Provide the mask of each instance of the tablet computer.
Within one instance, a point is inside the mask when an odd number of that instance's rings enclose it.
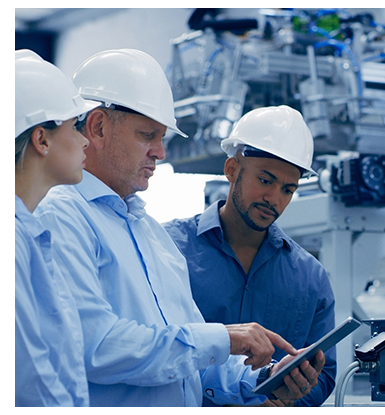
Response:
[[[323,350],[321,351],[325,352],[348,335],[358,328],[362,324],[351,316],[342,323],[309,347],[276,373],[261,384],[252,390],[253,393],[261,395],[266,395],[271,393],[284,383],[284,377],[306,360],[310,361],[314,358],[318,351]]]

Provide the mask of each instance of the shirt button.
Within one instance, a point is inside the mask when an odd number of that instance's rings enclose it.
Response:
[[[247,285],[245,288],[246,292],[247,291],[249,290],[249,286]]]
[[[210,364],[213,365],[215,362],[216,361],[214,357],[213,356],[210,360]]]
[[[175,375],[170,375],[172,376],[169,376],[170,381],[171,380],[175,378]]]

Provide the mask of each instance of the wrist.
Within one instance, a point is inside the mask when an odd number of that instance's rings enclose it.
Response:
[[[267,365],[261,368],[258,378],[256,382],[256,386],[258,386],[268,379],[270,377],[271,371],[274,365],[272,362]],[[266,395],[269,400],[274,400],[279,399],[272,393],[267,395]]]
[[[256,386],[258,386],[268,379],[270,377],[270,373],[272,368],[274,365],[274,363],[268,363],[270,364],[266,365],[260,369],[260,372],[258,378],[256,382]]]

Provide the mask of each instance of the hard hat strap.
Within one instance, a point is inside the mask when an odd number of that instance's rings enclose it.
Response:
[[[245,146],[242,152],[242,155],[245,157],[255,157],[268,158],[272,158],[282,160],[281,158],[273,154],[249,146]]]
[[[255,157],[266,158],[277,159],[288,163],[291,164],[297,168],[300,172],[302,177],[306,170],[275,155],[255,148],[250,146],[245,146],[241,154],[245,157]]]
[[[143,114],[134,110],[131,109],[127,107],[114,104],[112,104],[107,108],[111,108],[110,109],[124,112],[133,114],[142,115],[143,117]]]

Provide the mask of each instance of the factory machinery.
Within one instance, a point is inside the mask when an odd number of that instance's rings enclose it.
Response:
[[[338,9],[230,9],[249,14],[247,18],[226,19],[219,9],[196,9],[188,20],[191,31],[172,41],[172,62],[167,71],[175,99],[175,111],[179,128],[190,136],[186,139],[171,135],[166,136],[167,162],[171,163],[175,172],[222,174],[225,156],[220,147],[220,141],[228,136],[233,126],[243,114],[257,107],[285,104],[299,110],[303,115],[314,137],[315,149],[313,169],[319,172],[319,177],[300,181],[299,190],[278,222],[285,232],[317,257],[324,265],[330,277],[336,299],[336,324],[353,314],[362,321],[377,322],[385,318],[385,26],[376,22],[376,12],[353,15]],[[356,334],[345,339],[337,346],[339,374],[356,359],[354,343],[365,345],[368,337],[372,339],[379,334],[364,332],[364,323]],[[384,361],[378,374],[371,364],[372,400],[385,401]],[[227,196],[227,182],[219,180],[206,183],[206,204]],[[376,357],[384,358],[382,350]],[[377,326],[385,330],[383,323]]]

